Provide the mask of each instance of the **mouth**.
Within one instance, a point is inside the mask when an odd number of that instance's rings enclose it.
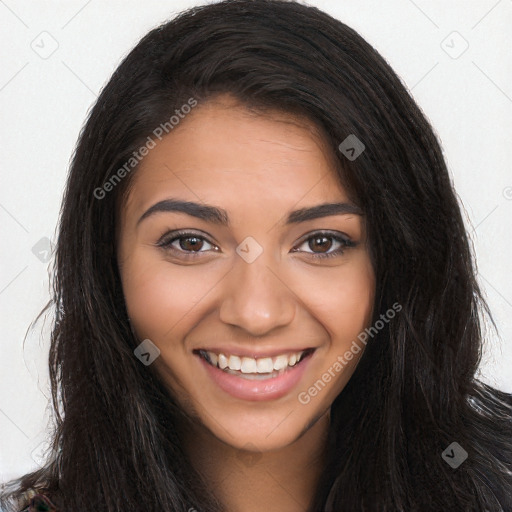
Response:
[[[301,378],[316,348],[308,348],[295,352],[290,352],[271,357],[253,357],[232,355],[201,349],[193,351],[210,377],[222,390],[235,397],[246,400],[266,400],[278,398],[286,394],[296,386]]]
[[[212,366],[217,368],[229,374],[250,380],[259,380],[277,377],[290,368],[293,368],[314,352],[314,347],[296,352],[288,353],[284,353],[274,357],[260,357],[256,358],[244,356],[231,355],[218,352],[214,352],[200,349],[194,352]]]

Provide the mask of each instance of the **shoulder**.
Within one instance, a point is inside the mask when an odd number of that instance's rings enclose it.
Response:
[[[24,504],[22,509],[18,512],[59,512],[58,508],[55,505],[51,500],[50,497],[44,494],[33,489],[31,489],[25,493],[23,497]]]

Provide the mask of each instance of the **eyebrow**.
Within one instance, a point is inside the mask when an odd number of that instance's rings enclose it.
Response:
[[[137,222],[137,226],[144,220],[157,213],[164,212],[177,212],[184,213],[202,220],[208,222],[228,227],[230,223],[227,211],[219,207],[171,198],[157,202],[145,211]],[[336,215],[344,215],[348,214],[363,215],[361,208],[353,204],[341,202],[342,203],[326,203],[296,210],[289,213],[286,219],[286,225],[294,224],[329,216]]]

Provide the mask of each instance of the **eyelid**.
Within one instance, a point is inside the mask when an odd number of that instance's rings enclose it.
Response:
[[[296,245],[300,245],[306,241],[316,236],[325,236],[330,237],[341,240],[345,242],[353,242],[351,237],[342,232],[338,231],[329,230],[325,230],[319,229],[321,230],[314,230],[303,235],[300,240]]]
[[[299,241],[294,246],[290,252],[304,252],[314,258],[321,259],[341,255],[348,249],[357,245],[357,242],[353,241],[350,236],[342,232],[330,230],[314,230],[303,235]],[[185,239],[195,237],[199,238],[213,246],[218,248],[217,244],[211,241],[209,236],[200,231],[189,229],[181,229],[183,230],[167,231],[161,236],[155,245],[167,251],[174,252],[178,252],[186,258],[194,258],[206,251],[191,251],[189,252],[174,248],[170,245],[180,238]],[[341,247],[331,252],[325,253],[319,253],[303,251],[297,251],[296,249],[311,239],[323,236],[334,239],[340,243]]]
[[[161,246],[166,245],[171,242],[178,238],[185,238],[188,236],[196,236],[205,240],[210,244],[215,245],[215,243],[211,241],[209,236],[202,232],[198,230],[188,229],[181,229],[179,230],[170,230],[165,232],[158,240],[155,245]],[[171,237],[166,243],[165,239]]]
[[[311,258],[321,260],[332,257],[337,257],[343,255],[347,249],[357,246],[357,243],[350,237],[344,233],[330,230],[319,230],[310,232],[303,236],[299,242],[294,247],[291,252],[299,252],[295,250],[305,243],[317,237],[323,237],[330,238],[337,241],[341,246],[331,252],[319,253],[305,251]]]
[[[173,255],[179,254],[182,259],[194,259],[200,257],[201,253],[208,252],[212,250],[204,251],[189,251],[189,252],[173,247],[172,245],[176,240],[196,237],[213,246],[217,253],[219,250],[217,244],[209,240],[209,236],[207,236],[201,232],[195,232],[194,230],[186,229],[182,230],[168,231],[163,234],[156,243],[155,245],[164,251]]]

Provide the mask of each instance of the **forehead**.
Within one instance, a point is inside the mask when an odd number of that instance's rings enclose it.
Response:
[[[263,207],[266,202],[277,202],[284,207],[304,202],[348,200],[347,196],[337,177],[335,157],[317,127],[310,122],[284,113],[254,113],[230,99],[223,98],[200,106],[190,113],[169,134],[162,138],[143,160],[136,171],[126,204],[129,210],[139,212],[153,202],[164,199],[170,195],[180,195],[191,200],[223,203],[228,210],[231,205],[252,205]]]

